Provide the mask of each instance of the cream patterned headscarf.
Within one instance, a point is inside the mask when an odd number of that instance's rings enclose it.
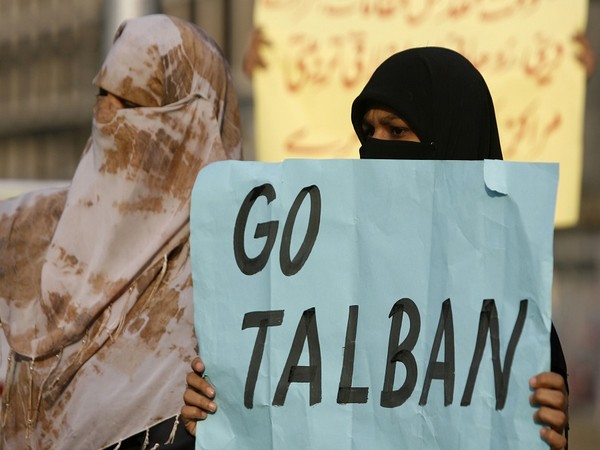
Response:
[[[215,44],[197,27],[182,20],[156,14],[128,21],[118,31],[114,44],[94,82],[100,88],[141,107],[120,109],[96,108],[89,142],[68,190],[45,190],[0,203],[0,320],[11,350],[2,410],[3,443],[5,448],[99,449],[134,434],[177,414],[181,405],[185,374],[197,349],[193,329],[191,275],[189,255],[189,214],[191,190],[199,169],[213,161],[241,158],[240,128],[237,102],[226,62]]]

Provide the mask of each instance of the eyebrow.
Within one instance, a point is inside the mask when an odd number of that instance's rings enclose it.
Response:
[[[385,125],[389,125],[392,121],[396,120],[400,120],[404,125],[408,127],[409,126],[407,122],[403,119],[397,115],[393,113],[390,113],[386,115],[382,117],[381,116],[380,122]]]

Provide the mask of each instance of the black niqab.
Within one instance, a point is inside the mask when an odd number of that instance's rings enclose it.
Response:
[[[408,159],[469,160],[502,159],[502,155],[492,98],[483,77],[467,59],[452,50],[434,47],[409,49],[391,56],[378,67],[361,93],[354,101],[352,107],[352,123],[362,145],[360,150],[361,158],[386,159]],[[362,126],[364,115],[371,107],[386,106],[394,110],[397,115],[406,121],[422,142],[393,141],[379,140],[367,136]],[[552,324],[551,337],[551,370],[562,375],[568,392],[566,363],[557,334]]]
[[[359,96],[354,100],[352,108],[352,123],[361,143],[361,158],[402,159],[432,159],[465,160],[502,159],[501,149],[492,98],[483,77],[467,59],[455,51],[436,47],[410,49],[397,53],[386,60],[378,67]],[[365,114],[372,106],[386,106],[393,109],[397,115],[406,121],[422,142],[384,141],[368,137],[363,130],[362,123]]]

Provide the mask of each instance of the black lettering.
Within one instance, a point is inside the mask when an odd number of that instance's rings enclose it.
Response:
[[[302,268],[311,252],[317,237],[320,225],[321,201],[320,192],[316,184],[302,189],[297,196],[290,210],[287,218],[284,227],[280,251],[280,263],[281,269],[284,275],[289,276],[296,274]],[[307,194],[310,196],[310,210],[307,230],[303,241],[297,253],[292,260],[290,253],[291,238],[297,214]]]
[[[485,347],[486,338],[489,329],[492,352],[496,401],[496,410],[502,410],[505,404],[510,377],[510,372],[515,351],[525,322],[528,304],[528,300],[521,300],[518,315],[506,351],[503,371],[500,357],[499,322],[494,299],[488,299],[483,301],[475,349],[465,388],[461,402],[461,406],[468,406],[471,402],[473,392],[479,368]]]
[[[453,324],[453,318],[450,298],[443,302],[437,329],[429,360],[419,404],[426,405],[432,379],[439,379],[444,380],[444,406],[450,405],[453,400],[455,373],[454,331]],[[444,339],[444,362],[438,362],[437,358],[441,344],[442,336]]]
[[[392,319],[389,338],[387,359],[383,389],[381,392],[380,403],[381,407],[393,408],[401,405],[409,398],[415,387],[417,378],[417,368],[414,356],[411,352],[416,344],[420,331],[420,317],[418,309],[415,303],[410,298],[403,298],[395,303],[391,310],[389,315]],[[394,391],[393,387],[395,376],[395,370],[397,361],[403,363],[406,368],[406,379],[402,386],[398,389]],[[404,311],[410,319],[410,328],[405,340],[399,346],[398,344]]]
[[[272,404],[275,406],[283,406],[289,387],[292,382],[310,383],[310,398],[309,402],[311,406],[321,402],[322,395],[321,376],[321,354],[316,319],[315,308],[311,308],[304,311],[298,325],[288,357],[274,396]],[[298,363],[301,356],[305,340],[308,344],[309,360],[309,366],[299,366]]]
[[[275,310],[273,311],[259,311],[247,313],[244,316],[242,330],[249,328],[259,328],[249,365],[248,374],[246,379],[244,395],[244,404],[246,408],[253,409],[253,400],[255,388],[264,350],[267,332],[267,328],[271,326],[278,326],[282,324],[284,314],[284,310]]]
[[[359,309],[358,305],[350,305],[349,310],[342,368],[337,398],[337,404],[360,403],[366,403],[368,398],[368,387],[352,387],[352,379],[354,366],[355,350],[355,345],[357,330],[358,313]]]
[[[274,188],[271,184],[263,184],[252,189],[243,201],[237,216],[234,228],[233,241],[235,260],[240,270],[247,275],[253,275],[261,271],[266,265],[271,251],[275,242],[278,226],[278,221],[271,221],[257,224],[254,236],[255,239],[267,237],[264,248],[259,255],[253,258],[248,257],[245,249],[244,240],[244,236],[248,218],[251,209],[255,202],[259,197],[264,196],[267,200],[267,204],[274,200],[276,196]]]

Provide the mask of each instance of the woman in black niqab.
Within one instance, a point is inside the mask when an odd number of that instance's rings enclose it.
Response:
[[[487,84],[476,68],[463,56],[452,50],[435,47],[425,47],[406,50],[395,54],[387,59],[377,68],[359,96],[353,102],[351,116],[353,127],[361,143],[360,159],[466,160],[503,159],[493,102]],[[556,331],[552,325],[550,341],[551,347],[551,372],[540,373],[529,382],[533,390],[531,402],[540,409],[534,414],[535,420],[546,425],[541,431],[543,439],[553,448],[566,448],[568,387],[566,363]]]
[[[502,155],[492,98],[483,77],[467,59],[455,51],[436,47],[410,49],[397,53],[386,60],[377,68],[359,96],[353,101],[351,118],[356,133],[362,145],[360,151],[361,158],[395,159],[432,159],[465,160],[502,159]],[[363,119],[368,110],[376,106],[386,106],[407,122],[421,142],[390,141],[370,138],[363,127]]]

